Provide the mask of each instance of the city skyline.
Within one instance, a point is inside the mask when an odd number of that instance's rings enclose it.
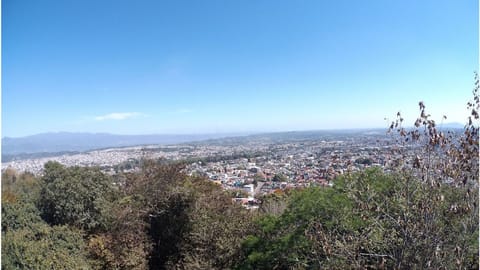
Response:
[[[418,110],[417,101],[424,100],[428,110],[438,121],[447,114],[447,122],[464,123],[468,114],[466,108],[473,86],[473,72],[478,70],[478,1],[408,1],[396,2],[372,1],[368,3],[341,1],[334,4],[317,1],[305,1],[301,3],[272,1],[238,2],[141,1],[131,4],[126,1],[86,1],[71,3],[61,1],[23,2],[2,0],[2,137],[18,137],[47,132],[103,132],[117,134],[147,134],[160,133],[175,134],[248,132],[364,128],[383,128],[387,126],[386,118],[393,119],[400,110],[408,123],[414,123]]]

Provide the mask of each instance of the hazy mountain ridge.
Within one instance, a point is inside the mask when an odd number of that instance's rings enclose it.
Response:
[[[366,135],[384,135],[387,129],[375,128],[377,129],[354,129],[332,130],[290,131],[279,132],[257,133],[228,133],[206,134],[159,134],[137,135],[120,135],[105,133],[77,133],[69,132],[43,133],[19,138],[6,137],[2,138],[2,161],[6,162],[11,160],[45,156],[54,156],[58,154],[81,152],[100,149],[122,147],[145,145],[152,145],[156,144],[163,145],[184,143],[207,144],[230,144],[234,145],[247,143],[253,141],[269,141],[273,143],[280,141],[299,141],[311,139],[318,139],[325,140],[340,139],[345,135],[356,133]],[[463,125],[456,123],[443,124],[442,129],[454,130],[463,128]]]
[[[44,153],[70,151],[85,151],[103,148],[130,146],[152,144],[173,144],[232,136],[241,134],[160,134],[140,135],[119,135],[104,133],[80,133],[61,132],[57,133],[45,133],[22,137],[17,138],[7,137],[2,138],[2,156],[7,155],[12,155],[38,153]]]

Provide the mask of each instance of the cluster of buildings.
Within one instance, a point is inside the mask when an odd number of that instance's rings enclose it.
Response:
[[[188,164],[185,169],[186,173],[205,177],[221,185],[224,189],[238,192],[238,201],[250,207],[254,207],[256,199],[261,195],[280,192],[286,189],[300,188],[312,186],[327,186],[332,185],[331,180],[342,173],[359,171],[372,166],[382,167],[387,170],[393,166],[392,162],[404,159],[406,155],[411,157],[415,155],[414,148],[406,148],[400,151],[401,146],[383,134],[361,134],[353,133],[334,136],[295,139],[283,138],[256,137],[224,140],[217,140],[195,143],[164,146],[159,145],[118,148],[92,151],[83,153],[44,158],[19,160],[2,164],[2,169],[11,168],[17,171],[27,171],[37,175],[42,173],[44,163],[51,160],[59,162],[67,166],[97,166],[107,173],[113,174],[138,169],[139,160],[145,158],[173,160],[186,160]]]
[[[351,140],[320,141],[314,140],[309,141],[277,143],[268,146],[268,150],[261,155],[249,158],[241,158],[207,162],[203,161],[193,162],[187,166],[186,171],[191,175],[197,175],[206,177],[228,190],[248,190],[248,197],[252,198],[267,194],[278,192],[285,189],[300,188],[312,186],[331,186],[334,178],[342,173],[359,171],[372,166],[381,167],[387,170],[393,166],[392,161],[400,159],[410,151],[399,151],[398,147],[386,140],[381,142],[374,138],[359,140],[357,139]],[[410,155],[414,155],[412,150]]]

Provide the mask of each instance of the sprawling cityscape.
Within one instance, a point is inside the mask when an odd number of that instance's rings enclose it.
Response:
[[[154,1],[89,1],[26,1],[2,0],[0,5],[1,23],[1,186],[1,269],[217,269],[479,269],[479,136],[480,132],[479,1],[315,1]]]
[[[9,168],[21,172],[29,172],[36,175],[40,175],[46,162],[52,160],[68,166],[98,166],[106,173],[113,174],[138,170],[141,159],[162,159],[168,161],[184,161],[186,174],[205,177],[217,183],[227,190],[244,190],[252,200],[259,195],[269,194],[278,190],[311,186],[316,185],[320,186],[331,185],[330,180],[343,173],[359,171],[374,166],[388,170],[392,167],[392,163],[403,155],[414,156],[415,148],[404,147],[396,141],[394,135],[386,134],[385,130],[373,130],[373,131],[277,133],[237,137],[163,146],[155,145],[114,148],[84,152],[76,154],[66,154],[50,157],[15,160],[2,164],[2,171]],[[399,148],[406,150],[400,152]]]

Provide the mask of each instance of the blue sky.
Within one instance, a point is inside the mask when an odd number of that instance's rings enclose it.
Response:
[[[465,105],[471,96],[473,85],[473,72],[478,70],[478,1],[384,1],[319,1],[250,0],[244,1],[223,0],[187,1],[64,1],[2,0],[2,136],[23,136],[37,133],[62,131],[103,132],[122,134],[175,133],[208,133],[386,127],[385,117],[393,118],[399,109],[412,124],[418,109],[417,102],[422,99],[431,113],[439,119],[446,113],[449,122],[464,122],[467,115]]]

